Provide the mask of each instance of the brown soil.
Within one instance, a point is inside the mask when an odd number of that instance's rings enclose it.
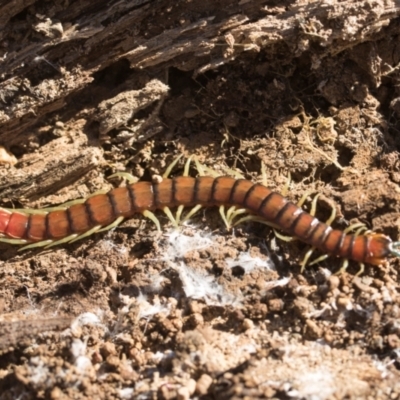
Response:
[[[140,216],[122,223],[118,228],[79,241],[46,250],[19,252],[16,246],[0,244],[0,399],[189,399],[290,398],[313,399],[397,399],[400,395],[400,283],[398,258],[379,267],[367,266],[364,275],[355,278],[359,266],[351,261],[347,272],[337,276],[342,260],[329,258],[301,273],[299,264],[308,248],[299,241],[286,242],[277,239],[269,228],[257,223],[245,223],[228,232],[215,209],[205,209],[176,231],[163,213],[157,213],[164,232],[158,234],[152,222]],[[25,2],[18,14],[4,22],[0,52],[7,67],[2,72],[0,119],[3,128],[0,177],[2,206],[31,208],[53,206],[120,184],[117,180],[107,181],[107,175],[125,170],[141,180],[156,179],[178,155],[195,155],[201,162],[221,174],[238,173],[254,181],[260,180],[262,164],[266,168],[268,185],[282,192],[291,175],[288,197],[296,201],[309,192],[304,208],[309,209],[312,197],[319,193],[317,216],[326,221],[333,206],[338,214],[333,225],[343,229],[357,221],[396,240],[400,237],[399,86],[399,20],[390,15],[387,25],[377,11],[383,2],[345,2],[352,10],[336,14],[334,22],[343,36],[329,37],[329,26],[313,18],[299,22],[298,41],[257,42],[257,47],[234,53],[236,37],[224,34],[228,47],[219,65],[212,50],[207,63],[175,54],[161,59],[156,67],[147,60],[135,70],[132,58],[117,57],[107,65],[99,51],[97,69],[83,56],[90,46],[74,49],[81,58],[60,78],[47,61],[32,70],[16,63],[23,49],[18,40],[34,46],[36,36],[26,33],[36,17],[35,34],[53,39],[46,16],[64,11],[72,21],[78,16],[59,2],[55,13],[48,2]],[[205,18],[208,2],[192,2],[198,6],[171,14],[171,22],[154,12],[143,37],[150,38],[186,18],[192,22]],[[369,30],[362,33],[352,16],[370,13],[383,23],[370,20]],[[267,1],[241,2],[243,14],[261,12]],[[268,8],[265,15],[278,17],[302,5]],[[183,174],[183,160],[173,171],[173,175]],[[29,80],[30,88],[24,93],[22,77]],[[225,15],[222,10],[215,17],[222,25]],[[136,47],[126,39],[125,52]],[[43,94],[54,97],[49,106]]]

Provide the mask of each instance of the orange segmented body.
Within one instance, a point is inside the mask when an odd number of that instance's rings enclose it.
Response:
[[[201,205],[205,207],[223,205],[232,205],[247,209],[251,213],[278,227],[283,231],[316,248],[327,254],[357,261],[361,263],[381,264],[392,254],[400,256],[397,250],[398,242],[393,243],[390,238],[382,234],[370,233],[363,235],[348,234],[332,228],[303,210],[279,194],[262,185],[246,180],[222,176],[217,178],[200,176],[196,178],[183,176],[170,179],[165,179],[159,183],[141,182],[114,189],[105,194],[96,195],[79,204],[75,204],[60,210],[39,214],[28,213],[0,209],[0,233],[7,238],[21,239],[29,243],[44,241],[56,241],[74,234],[81,234],[95,227],[105,227],[120,217],[131,218],[135,213],[169,207]]]

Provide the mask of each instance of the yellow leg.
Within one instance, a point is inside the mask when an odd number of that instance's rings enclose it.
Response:
[[[366,231],[367,229],[365,225],[366,224],[360,223],[356,223],[349,226],[345,229],[344,228],[344,233],[348,233],[353,232],[356,230],[360,229],[365,228]]]
[[[175,219],[173,216],[168,207],[164,208],[164,211],[175,227],[178,227],[180,222],[182,213],[184,209],[184,205],[179,205],[177,209]],[[176,164],[182,157],[184,155],[181,155],[173,161],[169,166],[165,172],[163,176],[163,178],[167,178]],[[192,156],[187,159],[184,168],[183,176],[189,176],[189,171],[191,162],[193,157]],[[153,213],[152,216],[152,220],[156,219],[155,215]],[[157,226],[159,230],[161,230],[159,227],[159,223]]]
[[[357,272],[355,276],[359,276],[360,275],[364,272],[365,268],[365,267],[364,263],[359,263],[360,267],[359,271]]]
[[[275,236],[279,239],[286,242],[290,242],[296,240],[298,239],[292,236],[288,236],[280,234],[276,229],[273,229]]]
[[[0,237],[0,242],[7,243],[7,244],[20,245],[27,243],[27,241],[23,239],[18,239],[6,238]]]
[[[336,209],[329,201],[329,205],[330,205],[332,209],[330,217],[328,219],[325,223],[329,226],[330,226],[335,219],[336,217]]]
[[[310,215],[315,216],[317,204],[318,199],[320,196],[320,194],[317,194],[313,199],[311,204]]]
[[[167,216],[174,226],[176,228],[178,228],[178,223],[172,213],[169,207],[165,207],[164,206],[163,211]]]
[[[183,223],[185,222],[198,212],[202,207],[202,205],[200,204],[198,204],[189,211],[182,220],[181,222]]]
[[[234,206],[233,206],[229,208],[226,215],[228,222],[232,227],[233,223],[233,220],[239,215],[250,212],[248,210],[244,208],[238,209]]]
[[[301,269],[300,271],[302,274],[304,270],[308,262],[308,261],[315,249],[315,247],[311,247],[306,253],[301,263],[300,264]]]
[[[367,234],[372,233],[371,231],[367,229],[367,227],[363,226],[365,227],[361,227],[353,234],[356,236],[360,236],[361,234],[364,235],[369,235]]]
[[[202,164],[195,160],[196,166],[197,171],[198,169],[199,175],[200,176],[205,176],[207,173],[207,175],[215,178],[221,176],[221,174],[214,170]]]
[[[161,232],[161,228],[160,223],[156,216],[150,211],[146,210],[142,212],[143,216],[144,216],[149,219],[155,224],[158,231]]]
[[[338,272],[335,273],[335,275],[340,275],[344,272],[345,272],[348,266],[348,260],[346,259],[344,259],[341,267]],[[363,267],[362,270],[360,268],[361,273],[364,269]]]
[[[315,265],[316,264],[320,262],[325,260],[326,259],[330,256],[329,254],[325,254],[317,258],[311,262],[310,262],[309,266]]]
[[[237,216],[248,212],[248,210],[246,209],[237,209],[236,206],[231,206],[226,212],[225,209],[225,205],[224,207],[223,205],[219,207],[219,212],[223,221],[225,224],[228,230],[229,230],[234,226],[235,226],[242,221],[244,221],[244,218],[241,218],[237,223],[233,223],[234,218]],[[253,220],[251,219],[246,219],[249,220]]]
[[[168,178],[172,170],[178,162],[183,156],[183,154],[179,155],[174,161],[171,162],[167,168],[162,176],[164,179]]]
[[[204,167],[197,159],[195,156],[194,160],[199,176],[205,176],[205,172]]]
[[[99,230],[103,227],[99,225],[94,227],[88,231],[82,234],[77,236],[68,242],[71,243],[72,243],[79,240],[87,237],[99,231]]]
[[[115,221],[108,225],[98,230],[97,232],[101,232],[105,231],[110,230],[118,226],[124,219],[124,217],[120,216]]]
[[[227,229],[230,230],[231,228],[229,223],[226,217],[225,208],[224,204],[219,207],[219,212],[222,219],[225,224]]]
[[[139,180],[131,174],[126,172],[118,172],[109,176],[108,179],[111,179],[115,177],[119,177],[125,180],[129,183],[132,184],[137,182]]]
[[[179,225],[180,219],[181,221],[181,216],[184,209],[184,206],[183,205],[179,205],[176,212],[176,221]]]
[[[52,241],[51,243],[44,246],[46,250],[47,249],[56,246],[60,244],[68,243],[77,238],[78,238],[79,235],[77,234],[73,234],[57,241]],[[33,246],[26,246],[22,249],[25,249],[29,247],[35,247]]]
[[[185,164],[184,169],[183,176],[187,177],[188,175],[189,177],[189,172],[190,166],[193,156],[190,156],[187,160]]]
[[[29,249],[41,247],[45,247],[53,243],[53,241],[49,239],[50,240],[45,240],[34,243],[28,245],[18,249],[18,251],[23,251]]]
[[[312,192],[308,191],[303,194],[303,195],[297,203],[298,208],[299,207],[302,207],[307,199],[308,197]]]

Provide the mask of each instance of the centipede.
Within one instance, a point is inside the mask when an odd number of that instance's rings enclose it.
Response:
[[[96,194],[77,203],[54,209],[38,211],[26,210],[16,210],[0,208],[0,241],[16,244],[25,245],[23,249],[35,247],[50,247],[58,244],[76,241],[93,233],[110,229],[124,220],[141,213],[159,224],[152,211],[163,210],[167,213],[170,208],[183,207],[195,207],[196,211],[202,207],[227,206],[234,206],[244,210],[260,220],[305,243],[327,255],[358,262],[363,268],[364,264],[379,265],[385,263],[390,256],[400,257],[400,242],[393,242],[387,235],[369,231],[363,234],[349,233],[332,227],[326,223],[321,221],[277,192],[259,183],[254,183],[245,179],[238,179],[228,176],[213,177],[209,176],[178,176],[155,182],[129,182],[124,186],[115,188],[105,193]]]

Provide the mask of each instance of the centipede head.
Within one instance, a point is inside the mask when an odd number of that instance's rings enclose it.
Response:
[[[400,256],[400,252],[397,247],[400,246],[400,242],[392,242],[390,238],[384,234],[371,232],[373,233],[367,234],[368,239],[368,251],[366,257],[361,261],[374,265],[380,265],[386,262],[388,257],[391,255]]]
[[[392,242],[391,244],[390,242],[389,248],[391,255],[395,256],[400,258],[400,242]]]

